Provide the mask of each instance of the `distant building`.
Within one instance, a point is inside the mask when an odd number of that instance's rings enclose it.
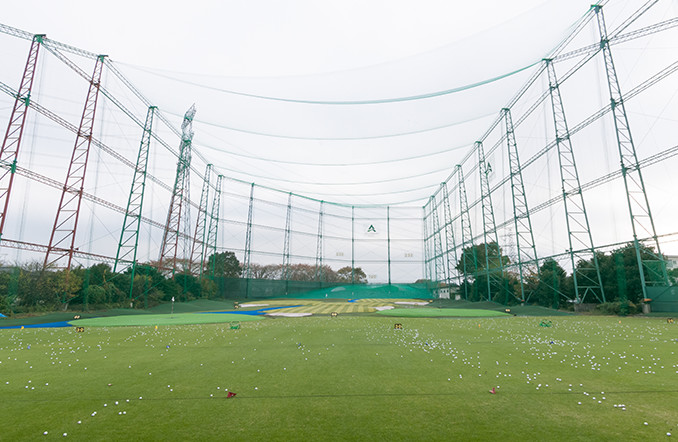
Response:
[[[455,296],[455,300],[459,300],[460,296],[458,293],[458,286],[445,283],[438,283],[437,294],[439,299],[450,299],[453,294]]]
[[[678,255],[665,255],[666,259],[666,262],[667,270],[670,270],[678,268]]]

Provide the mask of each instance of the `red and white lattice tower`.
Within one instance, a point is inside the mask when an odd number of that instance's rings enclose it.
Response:
[[[66,179],[62,192],[44,263],[44,268],[63,268],[70,269],[74,251],[75,239],[78,222],[90,147],[92,139],[96,108],[104,59],[107,56],[99,55],[96,61],[82,115]]]
[[[0,152],[0,241],[2,238],[14,176],[28,108],[30,103],[30,97],[38,58],[39,48],[45,35],[34,35],[23,75]]]

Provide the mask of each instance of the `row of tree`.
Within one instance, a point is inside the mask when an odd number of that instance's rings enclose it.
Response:
[[[463,280],[459,288],[461,296],[473,301],[488,300],[488,288],[493,301],[508,304],[527,302],[554,308],[562,308],[576,299],[574,278],[573,274],[568,274],[556,260],[550,258],[543,261],[538,269],[525,267],[522,280],[523,286],[521,291],[520,277],[517,268],[496,243],[488,243],[486,260],[485,243],[464,249],[456,268]],[[631,243],[607,253],[596,251],[596,255],[606,303],[615,302],[638,304],[642,301],[643,293],[635,246]],[[576,263],[580,299],[587,303],[598,303],[602,301],[601,291],[587,290],[588,286],[599,285],[593,257]],[[643,261],[656,261],[656,255],[651,247],[641,246],[641,257]],[[670,282],[675,283],[678,278],[678,268],[669,272]],[[650,269],[644,267],[645,280],[651,280]]]
[[[202,279],[184,271],[171,275],[158,270],[156,263],[138,264],[132,272],[131,266],[122,272],[114,272],[109,264],[101,263],[87,268],[77,267],[70,270],[44,271],[41,264],[37,263],[2,268],[0,272],[0,312],[7,313],[38,310],[47,311],[74,307],[86,309],[101,306],[146,307],[175,298],[178,302],[201,298],[229,297],[229,293],[218,293],[219,280],[247,278],[242,265],[233,252],[226,251],[209,256],[205,263]],[[301,281],[322,281],[328,283],[368,283],[363,269],[345,267],[336,271],[324,264],[319,272],[315,266],[306,264],[291,264],[286,279]],[[267,265],[251,264],[249,275],[250,279],[281,279],[283,272],[282,265]]]

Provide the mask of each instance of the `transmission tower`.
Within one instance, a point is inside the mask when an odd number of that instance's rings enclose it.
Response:
[[[481,207],[483,223],[483,234],[485,257],[485,271],[487,279],[488,300],[492,300],[491,280],[495,280],[495,288],[504,293],[504,302],[508,303],[508,292],[505,288],[505,283],[503,261],[501,250],[499,244],[491,195],[491,190],[489,180],[489,175],[492,169],[490,164],[486,159],[483,143],[477,140],[475,147],[478,153],[478,167],[480,180],[481,200]],[[492,271],[490,259],[490,243],[492,242],[496,245],[497,257],[497,262],[492,264],[499,267],[496,271]]]
[[[210,180],[212,168],[212,164],[207,164],[202,188],[200,201],[194,236],[193,240],[189,265],[190,273],[201,278],[203,274],[205,252],[208,208],[207,209],[209,194]]]
[[[460,272],[455,268],[459,261],[458,259],[457,248],[454,232],[453,220],[451,212],[451,207],[449,199],[449,192],[447,187],[447,183],[442,183],[444,219],[445,224],[446,250],[447,248],[446,260],[448,284],[451,284],[453,272],[456,275],[457,285],[460,286],[461,282]],[[452,251],[454,258],[454,263],[451,262],[450,255],[450,251]]]
[[[34,35],[28,57],[9,121],[7,129],[0,152],[0,210],[0,241],[2,240],[11,191],[24,127],[37,63],[40,46],[45,35]]]
[[[321,201],[320,203],[318,223],[317,243],[316,252],[315,275],[315,280],[321,282],[322,282],[323,272],[322,268],[323,264],[323,217],[324,201]]]
[[[603,52],[608,85],[622,172],[631,222],[637,262],[643,294],[643,298],[647,298],[646,286],[669,286],[669,281],[666,266],[659,244],[651,211],[626,112],[622,93],[619,84],[612,56],[606,29],[602,6],[594,5],[601,38],[600,44]],[[639,233],[646,237],[651,239],[656,250],[652,257],[643,256],[641,249],[642,245],[638,237]]]
[[[223,175],[218,175],[215,187],[215,192],[212,203],[210,219],[207,235],[206,244],[206,250],[205,254],[206,256],[209,250],[212,254],[212,267],[210,273],[213,280],[216,274],[217,248],[218,228],[220,212],[220,206],[222,185]]]
[[[467,251],[470,251],[472,255],[474,280],[478,272],[478,266],[477,251],[474,245],[469,211],[465,184],[463,172],[461,165],[456,165],[456,171],[458,178],[458,182],[460,202],[461,235],[462,241],[462,262],[464,277],[465,298],[468,299],[468,276],[470,263]],[[473,295],[477,290],[476,284],[473,284]],[[476,295],[471,298],[476,301]]]
[[[74,250],[76,232],[80,211],[90,145],[91,145],[96,108],[104,59],[105,55],[99,55],[96,60],[87,95],[67,175],[62,192],[44,263],[44,268],[63,268],[70,269]],[[64,258],[66,262],[64,267],[63,263]]]
[[[184,212],[184,202],[189,200],[189,188],[192,138],[193,137],[192,123],[196,110],[193,104],[185,114],[181,127],[182,133],[175,182],[170,202],[167,219],[165,226],[159,259],[159,267],[173,276],[176,272],[179,243],[182,228],[187,229],[187,218],[188,206]]]
[[[549,87],[553,112],[556,140],[560,169],[563,199],[568,233],[570,263],[573,270],[573,279],[575,291],[575,302],[580,303],[584,302],[588,294],[592,294],[600,302],[605,302],[605,298],[597,255],[595,254],[591,232],[574,155],[558,82],[552,60],[545,60],[549,81]],[[586,259],[587,255],[592,256],[591,262]]]
[[[121,262],[128,263],[126,268],[131,267],[130,299],[132,298],[134,279],[137,261],[137,253],[146,179],[153,119],[156,107],[151,105],[148,109],[141,140],[126,210],[113,269],[114,273],[121,271]]]
[[[521,301],[527,301],[525,292],[524,277],[527,272],[527,266],[533,264],[538,270],[538,262],[529,212],[525,192],[522,175],[522,170],[519,159],[510,109],[504,108],[502,110],[506,127],[506,135],[510,168],[510,180],[511,184],[517,252],[521,292]]]

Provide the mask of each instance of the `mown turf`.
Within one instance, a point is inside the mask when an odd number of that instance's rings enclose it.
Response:
[[[492,310],[472,309],[449,309],[435,308],[420,307],[416,308],[398,308],[390,310],[386,310],[378,312],[379,315],[401,317],[415,318],[416,317],[420,318],[445,317],[507,317],[512,316],[507,313]]]
[[[340,316],[272,319],[241,323],[241,329],[232,331],[226,323],[151,327],[87,327],[83,334],[71,328],[51,329],[0,330],[0,413],[3,417],[1,440],[63,439],[63,433],[77,440],[395,440],[661,440],[678,427],[678,327],[663,320],[586,317],[551,318],[553,327],[540,327],[541,318],[497,318],[445,319]],[[234,399],[226,399],[226,389],[238,393]],[[394,330],[395,321],[403,324],[403,330]]]

